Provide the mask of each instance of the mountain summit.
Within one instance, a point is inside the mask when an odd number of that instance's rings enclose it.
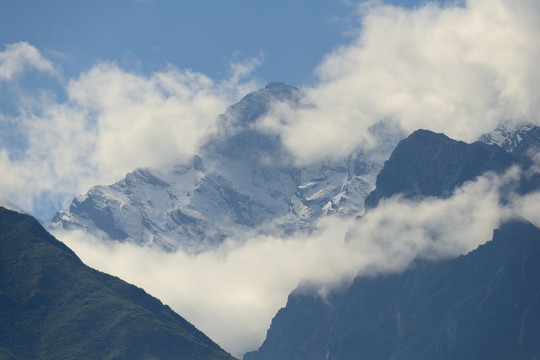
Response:
[[[407,198],[426,196],[446,197],[451,195],[454,190],[466,181],[474,179],[487,171],[494,171],[500,173],[513,165],[525,167],[529,165],[524,159],[514,156],[495,144],[489,145],[480,141],[469,144],[451,139],[444,135],[425,130],[418,130],[399,143],[377,177],[375,190],[366,197],[366,207],[375,207],[382,198],[388,198],[394,195],[400,194]]]
[[[287,102],[292,106],[299,106],[302,95],[298,89],[279,82],[272,82],[262,89],[247,95],[218,118],[218,131],[203,142],[191,164],[172,166],[165,168],[145,168],[137,169],[115,184],[109,186],[99,185],[89,190],[87,194],[77,197],[67,210],[59,211],[52,220],[50,227],[79,228],[119,241],[132,241],[138,244],[155,246],[171,251],[181,248],[189,253],[198,253],[222,243],[226,238],[249,236],[246,234],[281,234],[304,230],[308,231],[320,216],[331,213],[354,217],[362,212],[365,197],[374,187],[375,177],[393,148],[403,136],[402,131],[392,122],[380,122],[368,130],[382,145],[367,152],[359,148],[340,160],[325,160],[302,166],[295,165],[293,156],[283,143],[279,135],[262,130],[255,124],[269,112],[276,103]]]

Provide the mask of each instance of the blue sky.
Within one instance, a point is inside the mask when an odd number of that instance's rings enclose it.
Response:
[[[115,61],[125,68],[145,72],[154,71],[170,63],[182,69],[187,68],[204,73],[215,79],[227,77],[228,63],[245,58],[260,57],[263,63],[255,73],[264,81],[281,80],[298,86],[310,81],[313,70],[323,57],[338,45],[348,43],[351,39],[347,32],[357,27],[356,5],[347,1],[323,0],[269,1],[236,0],[230,1],[208,0],[197,1],[153,0],[78,1],[64,0],[20,0],[16,1],[3,1],[0,7],[0,44],[7,44],[23,41],[30,43],[50,58],[60,62],[66,76],[72,76],[100,61]],[[393,1],[404,6],[415,6],[415,1]]]
[[[249,1],[245,0],[225,1],[175,1],[169,0],[137,1],[129,0],[84,2],[80,1],[23,1],[7,1],[1,4],[0,30],[2,44],[26,41],[52,57],[61,56],[64,71],[70,75],[89,67],[99,60],[116,61],[124,67],[144,71],[153,71],[169,63],[181,68],[187,68],[218,78],[226,76],[228,62],[247,57],[263,57],[264,63],[257,73],[265,80],[279,79],[293,83],[301,83],[308,79],[314,67],[325,53],[344,40],[341,35],[346,28],[342,22],[351,7],[338,1]]]

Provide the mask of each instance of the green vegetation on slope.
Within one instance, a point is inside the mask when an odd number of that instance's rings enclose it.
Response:
[[[0,208],[0,359],[195,359],[231,359],[233,358],[191,324],[142,290],[119,279],[94,270],[84,265],[72,251],[53,237],[32,217]]]

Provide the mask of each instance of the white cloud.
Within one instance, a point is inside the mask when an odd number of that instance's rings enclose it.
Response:
[[[363,5],[361,28],[355,41],[351,44],[339,47],[325,58],[316,70],[319,82],[306,90],[305,108],[298,111],[291,110],[287,113],[288,125],[280,130],[290,148],[302,159],[347,153],[356,144],[366,139],[367,127],[383,118],[397,119],[408,132],[423,128],[445,133],[452,138],[473,142],[480,134],[492,130],[501,120],[524,121],[540,124],[540,69],[538,65],[540,61],[540,3],[535,0],[470,0],[463,6],[442,6],[430,2],[416,9],[406,9],[373,2]]]
[[[6,49],[0,53],[0,81],[11,80],[23,73],[26,68],[33,68],[55,75],[56,71],[52,63],[41,55],[39,51],[34,47],[25,42],[20,42],[12,44],[6,45]]]
[[[17,149],[1,143],[0,164],[4,176],[0,181],[0,194],[32,212],[49,209],[56,210],[67,205],[75,195],[86,191],[95,184],[108,184],[118,180],[128,172],[142,166],[155,166],[186,161],[195,151],[198,141],[212,131],[217,116],[248,91],[254,90],[259,84],[249,78],[249,71],[258,65],[256,61],[232,65],[231,78],[217,84],[205,75],[187,70],[183,71],[171,66],[150,76],[127,72],[112,63],[99,63],[78,77],[70,80],[65,87],[67,101],[60,101],[44,92],[40,98],[28,97],[20,99],[19,115],[9,119],[24,139],[24,144]],[[43,59],[36,49],[32,48],[33,58]]]
[[[474,181],[466,183],[455,191],[452,197],[446,199],[426,198],[421,201],[404,200],[399,197],[383,200],[382,204],[368,213],[353,226],[349,233],[349,240],[356,251],[376,260],[370,263],[360,271],[367,274],[402,270],[417,256],[427,259],[451,258],[469,252],[490,238],[493,230],[499,226],[500,222],[517,214],[506,207],[499,204],[499,191],[505,185],[515,181],[521,173],[518,168],[511,168],[503,177],[488,173]]]
[[[286,238],[272,237],[255,237],[248,241],[238,241],[231,239],[219,248],[194,256],[187,255],[182,252],[166,253],[130,244],[95,240],[87,233],[57,233],[58,237],[78,253],[88,265],[118,276],[143,288],[169,305],[233,354],[238,355],[259,345],[262,341],[272,318],[280,307],[284,306],[289,293],[302,281],[320,284],[323,291],[360,273],[369,275],[382,272],[401,271],[417,256],[429,259],[451,258],[470,251],[491,238],[493,229],[503,220],[514,215],[538,212],[538,194],[515,199],[506,207],[499,206],[499,190],[519,175],[518,169],[513,169],[503,176],[488,174],[464,185],[448,199],[428,198],[421,202],[405,201],[398,197],[387,200],[358,220],[329,217],[321,220],[316,232],[308,235],[300,233]]]
[[[511,201],[512,213],[513,213],[529,221],[534,225],[540,229],[540,192],[537,192],[528,196],[522,197],[516,197]]]

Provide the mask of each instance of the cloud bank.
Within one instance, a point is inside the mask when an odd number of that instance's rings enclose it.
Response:
[[[415,257],[430,259],[451,258],[470,251],[491,238],[493,230],[503,221],[514,216],[527,216],[537,213],[539,194],[515,198],[505,206],[499,205],[499,191],[519,176],[519,169],[513,168],[503,176],[487,174],[461,187],[448,199],[427,198],[420,202],[406,201],[398,197],[387,200],[358,220],[328,217],[321,220],[315,233],[309,235],[300,233],[286,238],[268,236],[251,238],[247,241],[230,239],[219,248],[194,256],[189,256],[182,252],[167,253],[126,243],[102,241],[82,232],[60,233],[55,234],[77,253],[88,265],[117,276],[141,287],[170,306],[229,351],[238,356],[257,347],[263,340],[272,318],[280,307],[284,306],[289,293],[302,282],[319,284],[321,294],[337,284],[351,280],[356,274],[371,275],[403,270]],[[534,224],[540,225],[540,217],[533,215]]]

